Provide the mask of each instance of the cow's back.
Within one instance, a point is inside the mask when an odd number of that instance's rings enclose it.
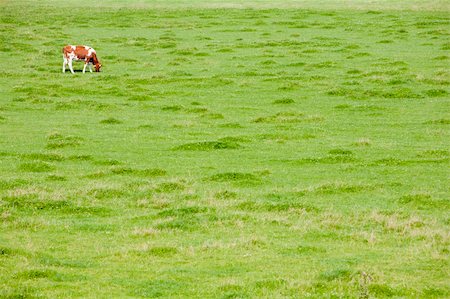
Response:
[[[72,46],[74,45],[67,45],[63,48],[63,52],[66,56],[68,55],[72,55],[76,59],[84,59],[88,56],[91,56],[96,53],[94,49],[90,47],[82,45]]]

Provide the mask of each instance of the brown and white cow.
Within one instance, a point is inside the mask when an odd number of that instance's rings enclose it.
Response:
[[[63,49],[63,72],[65,72],[66,65],[68,65],[71,72],[74,74],[72,63],[73,60],[83,60],[84,62],[83,73],[85,73],[86,66],[89,65],[90,72],[92,72],[92,64],[96,65],[95,66],[95,71],[98,72],[100,71],[101,65],[97,57],[96,52],[93,48],[86,46],[79,45],[75,46],[71,45],[66,45]]]

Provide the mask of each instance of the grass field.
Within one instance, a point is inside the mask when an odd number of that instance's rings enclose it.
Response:
[[[449,7],[446,1],[276,1],[223,2],[219,1],[105,1],[91,4],[80,1],[1,1],[0,91],[0,298],[134,298],[138,297],[219,298],[444,298],[450,296],[449,258],[449,161],[450,157],[449,54]],[[62,73],[62,47],[67,44],[84,44],[94,47],[103,66],[102,73],[81,74],[82,63],[75,63],[76,74]]]

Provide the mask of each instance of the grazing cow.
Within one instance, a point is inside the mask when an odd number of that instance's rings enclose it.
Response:
[[[74,73],[72,62],[74,60],[83,60],[84,64],[83,73],[85,73],[86,66],[89,65],[90,72],[92,72],[92,64],[96,65],[95,66],[95,71],[98,72],[100,71],[101,65],[96,55],[96,51],[91,47],[79,45],[75,46],[71,45],[68,45],[63,48],[63,73],[65,72],[65,68],[67,64],[73,75]]]

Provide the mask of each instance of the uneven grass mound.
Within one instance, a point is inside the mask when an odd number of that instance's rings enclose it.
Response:
[[[200,151],[223,150],[226,149],[237,149],[241,147],[237,142],[229,141],[207,141],[203,142],[199,142],[189,143],[178,146],[173,149],[175,150],[179,150]]]
[[[319,122],[323,120],[324,120],[324,118],[320,116],[314,115],[304,115],[303,113],[291,112],[280,112],[269,116],[260,117],[253,120],[254,123],[282,123],[280,124],[287,123],[312,122]]]
[[[129,175],[147,177],[154,177],[163,176],[167,174],[167,171],[163,169],[155,168],[140,169],[124,167],[115,167],[110,170],[111,174],[118,175]]]
[[[20,170],[28,172],[46,172],[54,170],[55,168],[54,166],[48,163],[41,161],[34,161],[32,162],[24,163],[19,166],[19,170]]]
[[[120,124],[123,122],[115,118],[110,117],[112,118],[108,118],[100,121],[101,124]]]
[[[209,178],[210,181],[219,182],[228,182],[240,184],[249,184],[249,185],[262,183],[261,182],[261,178],[260,177],[256,175],[251,173],[233,172],[228,172],[224,173],[219,173],[214,175],[210,177]]]
[[[281,99],[280,99],[273,101],[273,104],[280,105],[280,104],[283,105],[296,103],[295,102],[292,98],[283,98]]]
[[[80,137],[68,135],[69,136],[65,136],[59,133],[54,133],[50,135],[49,135],[47,139],[48,141],[46,148],[50,149],[54,149],[68,147],[76,146],[80,145],[83,139]]]

